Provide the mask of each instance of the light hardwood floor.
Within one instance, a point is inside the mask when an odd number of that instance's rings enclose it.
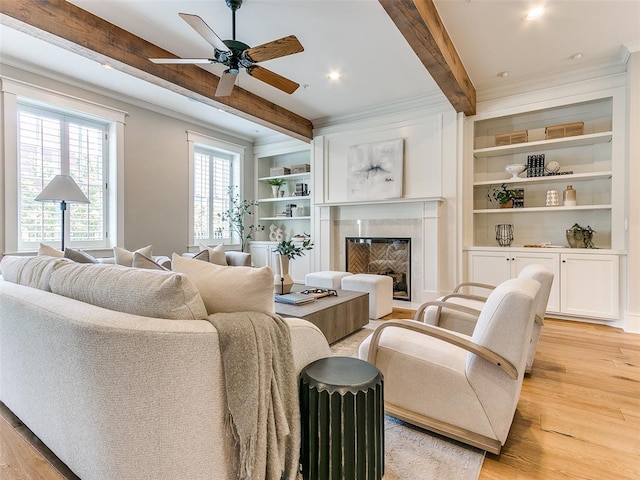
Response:
[[[610,327],[558,320],[547,320],[543,329],[532,373],[525,380],[509,438],[500,456],[486,455],[479,480],[560,479],[610,480],[640,479],[640,335],[629,334]],[[77,478],[49,452],[4,406],[0,403],[0,477],[4,480],[68,480]],[[404,318],[412,315],[400,314]]]

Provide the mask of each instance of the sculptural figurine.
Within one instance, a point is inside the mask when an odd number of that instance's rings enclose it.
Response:
[[[278,228],[276,234],[276,241],[278,242],[282,242],[284,239],[284,232],[282,228]]]
[[[277,239],[277,231],[278,227],[274,224],[271,224],[269,228],[270,229],[269,238],[270,241],[276,241]]]

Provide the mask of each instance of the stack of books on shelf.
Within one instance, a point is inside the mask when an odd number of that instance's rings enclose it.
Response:
[[[539,154],[537,155],[528,155],[527,160],[526,167],[527,177],[540,177],[545,175],[545,154]]]
[[[514,197],[513,202],[513,208],[524,208],[524,189],[515,189],[517,193],[516,197]]]

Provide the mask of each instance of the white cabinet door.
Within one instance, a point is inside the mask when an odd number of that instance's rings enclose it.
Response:
[[[562,313],[587,317],[617,319],[619,311],[619,258],[615,255],[599,255],[561,254],[561,303]]]
[[[518,253],[511,258],[512,278],[517,277],[522,269],[529,265],[536,264],[541,264],[548,268],[555,275],[550,293],[546,311],[556,313],[560,313],[560,256],[558,253],[533,251],[530,254],[526,253]]]
[[[497,285],[511,278],[511,256],[509,252],[477,251],[469,252],[469,281],[483,283],[493,285]],[[478,289],[471,293],[479,294],[484,296],[488,294],[487,290]]]

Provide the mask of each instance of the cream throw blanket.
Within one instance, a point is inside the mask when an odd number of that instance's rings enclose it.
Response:
[[[286,322],[278,315],[255,312],[235,312],[209,315],[208,319],[218,331],[224,375],[229,427],[238,447],[238,480],[294,480],[297,475],[300,445],[300,418],[296,372],[294,366],[289,328]]]

